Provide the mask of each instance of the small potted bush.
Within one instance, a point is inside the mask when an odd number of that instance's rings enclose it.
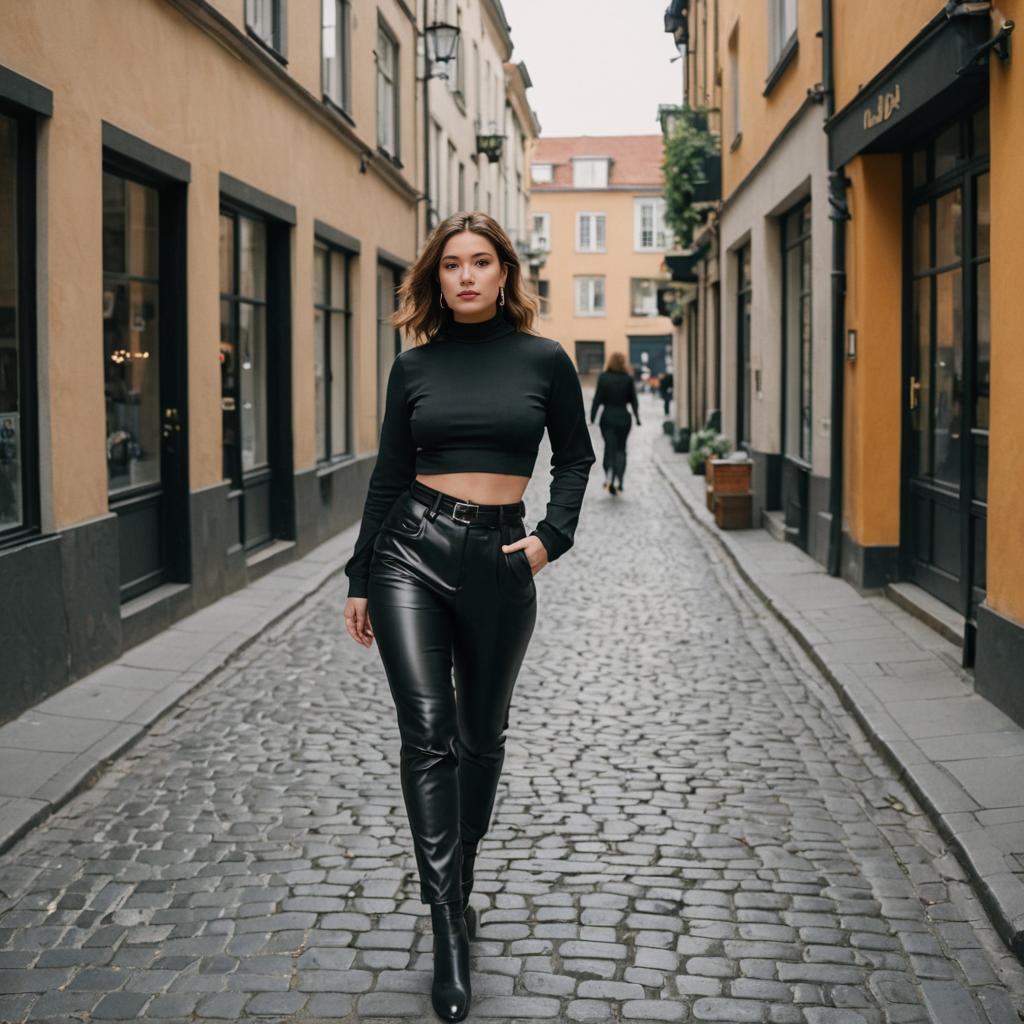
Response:
[[[727,454],[731,448],[731,443],[725,436],[712,429],[704,428],[690,435],[689,462],[693,474],[704,475],[707,459],[713,457],[721,457]]]

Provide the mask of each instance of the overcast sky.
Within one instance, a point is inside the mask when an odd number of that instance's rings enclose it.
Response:
[[[502,0],[514,44],[513,61],[524,60],[534,85],[527,94],[540,120],[544,136],[661,133],[656,117],[658,103],[679,103],[681,98],[681,62],[669,63],[676,52],[671,36],[663,32],[663,16],[668,0],[522,0]]]

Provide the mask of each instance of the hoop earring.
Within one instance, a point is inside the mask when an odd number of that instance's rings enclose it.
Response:
[[[443,292],[439,296],[440,308],[443,310],[447,308],[444,301]]]
[[[505,300],[504,287],[500,285],[499,290],[499,306],[505,306]]]

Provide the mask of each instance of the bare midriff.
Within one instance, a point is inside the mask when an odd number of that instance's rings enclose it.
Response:
[[[460,500],[476,504],[511,504],[521,500],[530,478],[525,476],[484,472],[464,472],[460,473],[428,474],[424,475],[417,474],[416,479],[424,484]]]

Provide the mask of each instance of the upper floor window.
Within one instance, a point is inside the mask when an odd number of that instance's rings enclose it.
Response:
[[[398,157],[398,43],[383,22],[379,22],[376,54],[377,74],[377,137],[378,145],[388,156]]]
[[[608,188],[610,157],[578,157],[573,159],[573,185],[577,188]]]
[[[635,199],[634,210],[635,247],[636,251],[656,251],[665,250],[668,245],[668,234],[665,223],[665,200],[659,197]]]
[[[530,248],[536,251],[550,251],[550,213],[538,213],[532,215],[531,222]]]
[[[606,215],[602,213],[577,213],[577,243],[576,247],[578,252],[606,252]]]
[[[651,279],[632,278],[631,283],[631,313],[633,317],[654,316],[658,315],[657,302],[657,280]]]
[[[539,316],[546,318],[550,317],[550,280],[537,280],[537,295],[539,307]]]
[[[769,68],[773,68],[783,55],[796,33],[797,25],[797,0],[769,0]]]
[[[531,164],[531,178],[534,183],[551,183],[553,180],[553,164],[535,162]]]
[[[322,0],[322,90],[325,97],[342,109],[348,111],[350,104],[350,55],[349,0]]]
[[[284,56],[285,48],[284,42],[285,30],[285,0],[246,0],[245,7],[246,26],[251,33],[280,56]]]
[[[581,276],[575,278],[576,304],[576,316],[605,316],[605,280],[603,276]]]

